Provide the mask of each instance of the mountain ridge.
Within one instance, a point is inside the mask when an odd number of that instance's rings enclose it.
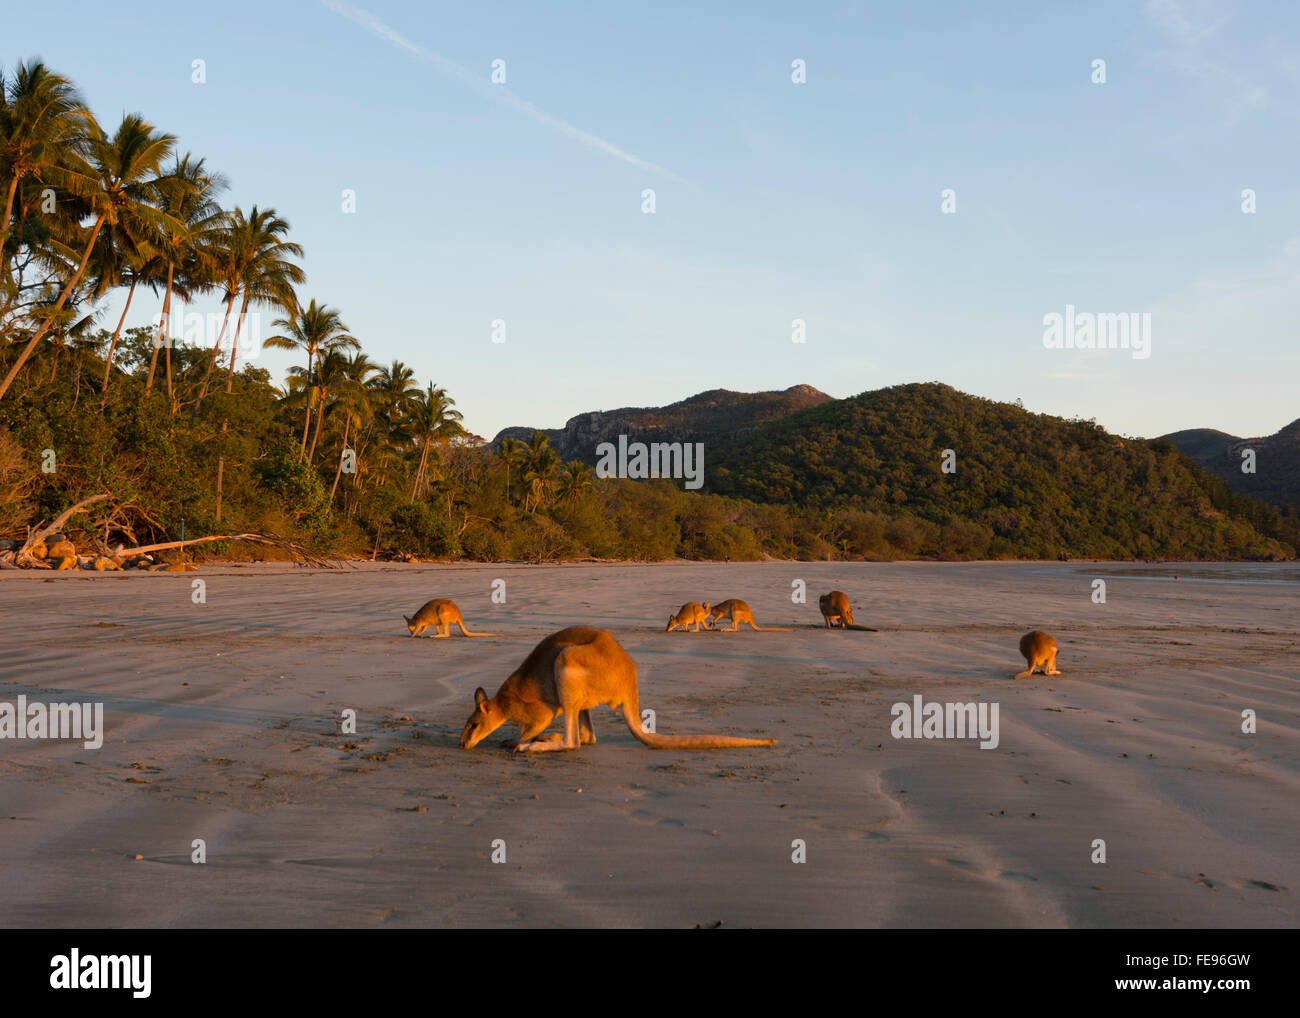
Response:
[[[500,430],[490,444],[497,448],[506,437],[527,442],[536,431],[545,434],[563,459],[576,459],[593,466],[597,459],[595,448],[604,441],[615,441],[621,433],[631,441],[677,442],[716,441],[740,437],[765,422],[805,408],[833,401],[832,397],[810,385],[800,383],[784,389],[747,393],[719,388],[698,393],[662,407],[624,407],[606,411],[589,411],[572,416],[561,429],[547,429],[513,426]]]
[[[1270,435],[1251,438],[1244,438],[1213,429],[1187,429],[1161,436],[1158,440],[1172,443],[1199,465],[1217,477],[1234,490],[1274,505],[1300,507],[1300,417]],[[1253,464],[1243,454],[1248,450],[1254,451]],[[1253,472],[1243,471],[1243,464],[1253,465]]]

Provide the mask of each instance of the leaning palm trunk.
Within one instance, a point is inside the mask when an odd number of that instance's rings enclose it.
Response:
[[[201,383],[200,389],[191,412],[190,429],[192,430],[199,406],[206,393],[214,366],[218,358],[220,346],[224,336],[233,307],[236,294],[232,292],[227,302],[227,311],[217,338],[211,353],[208,365]]]
[[[324,393],[321,394],[321,403],[316,415],[316,423],[313,432],[312,442],[309,450],[307,456],[309,464],[314,460],[314,453],[320,437],[325,413]]]
[[[237,320],[235,333],[232,342],[232,349],[229,372],[226,389],[227,393],[232,393],[234,373],[239,336],[246,314],[250,298],[249,293],[246,288],[241,308],[241,312]]]
[[[106,217],[102,214],[97,217],[81,261],[76,271],[65,286],[50,315],[37,329],[10,369],[0,386],[0,399],[2,399],[20,370],[50,327],[54,319],[62,309],[72,291],[80,281],[93,250],[95,242]]]
[[[330,502],[332,506],[336,490],[340,479],[343,460],[348,448],[347,443],[349,433],[351,417],[350,413],[345,412],[345,430],[343,435],[342,446],[340,453],[338,465],[333,483],[330,492]]]
[[[3,225],[3,232],[0,232],[0,247],[8,240],[11,230],[11,219],[19,177],[15,172],[9,183],[3,221],[0,221]]]
[[[131,302],[138,280],[133,278],[125,306],[116,329],[111,340],[109,349],[106,358],[104,378],[102,389],[103,395],[101,406],[106,405],[108,394],[111,367],[116,345],[119,339]]]
[[[162,344],[170,313],[170,305],[173,282],[174,266],[169,263],[167,283],[163,310],[155,341],[146,383],[146,391],[150,391],[154,377],[159,351]],[[168,337],[168,387],[170,396],[170,337]]]
[[[311,387],[306,389],[306,407],[303,432],[300,449],[302,453],[306,455],[307,439],[311,420],[313,399]],[[308,386],[310,384],[312,366],[313,352],[310,348],[308,351],[309,357],[306,377]]]
[[[413,485],[410,501],[414,501],[424,479],[429,448],[429,440],[425,438],[422,450],[422,454]]]

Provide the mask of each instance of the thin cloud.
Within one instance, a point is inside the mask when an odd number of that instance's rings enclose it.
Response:
[[[1213,0],[1193,2],[1186,0],[1148,0],[1146,7],[1148,17],[1173,48],[1168,55],[1175,67],[1202,80],[1215,82],[1223,97],[1223,102],[1228,112],[1234,116],[1253,110],[1272,110],[1300,124],[1300,113],[1287,101],[1276,98],[1268,88],[1257,85],[1229,66],[1206,55],[1208,47],[1201,45],[1214,38],[1231,19],[1232,13],[1223,14]]]
[[[474,88],[486,97],[516,109],[542,125],[591,149],[614,157],[627,163],[682,183],[683,179],[668,169],[643,159],[542,110],[532,103],[521,98],[503,85],[487,85],[482,76],[433,51],[410,40],[366,10],[353,7],[338,0],[320,0],[327,9],[353,22],[389,44],[422,60],[446,75]]]

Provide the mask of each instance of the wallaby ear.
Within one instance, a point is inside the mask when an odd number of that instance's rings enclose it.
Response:
[[[474,696],[476,705],[481,706],[488,699],[486,695],[485,690],[481,687],[476,689]]]
[[[412,623],[412,618],[407,616],[403,615],[403,617],[409,627]]]

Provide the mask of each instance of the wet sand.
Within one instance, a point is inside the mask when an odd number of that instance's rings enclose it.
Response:
[[[333,570],[208,565],[195,574],[0,573],[0,701],[102,701],[108,733],[99,751],[68,741],[0,740],[0,926],[233,927],[511,926],[1294,927],[1300,876],[1300,586],[1294,565],[675,563],[658,565],[362,565]],[[613,711],[592,711],[599,743],[575,753],[510,756],[504,729],[468,753],[456,746],[476,685],[492,693],[543,636],[577,622],[610,628],[639,666],[642,707],[654,708],[659,732],[775,736],[774,748],[661,752],[640,746]],[[918,695],[935,702],[998,702],[1001,740],[995,750],[968,739],[894,740],[890,706]],[[795,633],[663,633],[664,621],[684,600],[748,599],[761,625],[795,627]],[[402,617],[433,596],[454,598],[471,628],[501,633],[498,639],[409,639]],[[1016,680],[1019,635],[1042,628],[1059,639],[1061,676]],[[850,593],[862,632],[822,629],[816,596],[835,587]],[[1091,603],[1093,576],[1107,579],[1107,604]],[[340,734],[343,710],[357,711],[357,735]],[[1258,734],[1241,733],[1243,709],[1258,713]],[[808,604],[791,603],[794,580],[807,582]],[[506,604],[491,603],[493,580],[505,580]],[[206,842],[207,863],[191,862],[194,838]],[[1105,840],[1107,863],[1092,863],[1094,839]],[[192,603],[194,579],[206,582],[206,604]],[[795,839],[805,843],[806,863],[791,862]]]

